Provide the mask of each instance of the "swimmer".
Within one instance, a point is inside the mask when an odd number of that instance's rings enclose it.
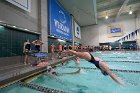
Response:
[[[36,52],[40,52],[40,49],[43,44],[44,43],[40,40],[38,39],[32,42],[32,44],[36,46],[35,47]]]
[[[74,55],[80,58],[82,58],[93,64],[99,69],[100,69],[101,73],[105,76],[109,75],[111,78],[119,84],[122,85],[124,85],[124,83],[118,79],[118,78],[109,68],[105,63],[105,62],[100,59],[97,57],[93,57],[90,53],[86,52],[78,52],[71,50],[66,50],[62,52],[65,53],[69,53]]]
[[[58,74],[55,70],[55,69],[50,66],[47,66],[47,69],[46,69],[49,75],[53,76],[57,76]]]
[[[29,61],[29,52],[31,49],[31,45],[29,40],[25,40],[23,50],[24,55],[25,53],[24,63],[25,65],[30,64]]]

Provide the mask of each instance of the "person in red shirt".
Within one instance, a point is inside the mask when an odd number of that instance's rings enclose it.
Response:
[[[60,58],[62,50],[62,45],[63,44],[59,43],[58,48],[59,52],[58,50],[58,58]]]
[[[62,51],[62,44],[60,42],[58,48],[61,53]]]
[[[55,47],[54,43],[52,43],[51,48],[51,58],[54,58],[54,53]]]

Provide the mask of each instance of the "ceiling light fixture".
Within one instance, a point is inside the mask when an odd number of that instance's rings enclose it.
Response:
[[[130,6],[129,14],[131,15],[133,13],[131,9],[131,8]]]
[[[67,42],[65,40],[59,39],[57,40],[60,42]]]
[[[131,15],[133,13],[130,9],[129,14]]]
[[[16,26],[12,26],[12,27],[17,28]]]
[[[108,19],[108,16],[105,16],[105,19]]]
[[[24,30],[29,31],[28,29],[24,29]]]
[[[109,18],[107,12],[106,13],[105,19],[108,19]]]

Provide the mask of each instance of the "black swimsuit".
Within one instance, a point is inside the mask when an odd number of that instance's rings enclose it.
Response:
[[[39,53],[40,49],[40,45],[35,45],[35,51],[36,49]]]
[[[69,46],[69,49],[72,50],[72,46]]]
[[[99,61],[96,61],[94,57],[90,54],[91,56],[91,60],[89,62],[94,64],[97,68],[101,69],[99,65]]]
[[[30,44],[26,44],[25,47],[25,49],[30,50]]]
[[[25,47],[25,49],[24,54],[27,55],[29,54],[30,48],[30,44],[26,44]]]
[[[96,61],[94,57],[89,53],[91,56],[91,60],[89,62],[94,64],[97,68],[101,70],[102,74],[106,76],[107,74],[108,76],[108,73],[100,68],[99,63],[100,62],[102,61],[98,60],[100,61]]]

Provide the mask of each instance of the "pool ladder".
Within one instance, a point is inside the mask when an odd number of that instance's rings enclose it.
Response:
[[[50,88],[37,85],[29,83],[19,82],[18,83],[19,85],[25,87],[39,91],[46,93],[68,93],[63,91],[62,91]]]

